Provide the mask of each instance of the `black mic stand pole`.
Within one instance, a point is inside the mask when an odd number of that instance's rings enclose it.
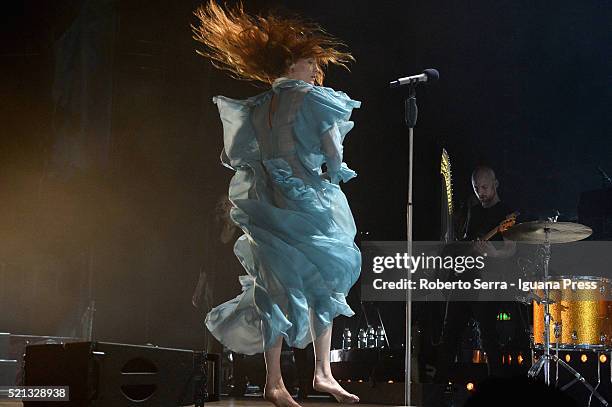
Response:
[[[412,257],[413,231],[413,204],[412,200],[413,174],[413,159],[414,155],[413,138],[413,130],[416,124],[418,111],[416,100],[416,89],[417,83],[410,83],[408,97],[405,101],[405,120],[408,127],[409,142],[408,163],[408,185],[407,208],[407,255]],[[411,368],[412,346],[411,329],[412,331],[412,298],[410,285],[412,274],[412,270],[408,269],[408,275],[409,287],[406,291],[405,309],[406,315],[405,328],[405,381],[404,398],[406,406],[411,406]]]

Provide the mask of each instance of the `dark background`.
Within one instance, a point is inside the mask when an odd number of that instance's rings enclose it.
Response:
[[[194,309],[190,300],[201,270],[207,271],[206,290],[214,292],[214,304],[238,294],[239,267],[229,245],[220,243],[214,207],[226,190],[232,172],[220,166],[221,124],[211,96],[248,97],[265,89],[230,79],[196,54],[189,27],[199,1],[75,0],[57,2],[31,0],[4,4],[2,12],[0,182],[0,331],[49,335],[82,334],[82,316],[90,297],[97,299],[94,329],[97,339],[193,348],[203,347],[205,305]],[[295,12],[317,21],[348,44],[357,60],[349,72],[331,68],[324,85],[345,91],[364,105],[352,115],[356,125],[345,142],[345,160],[360,176],[343,187],[351,204],[362,240],[404,240],[407,180],[407,130],[403,124],[403,97],[401,91],[388,89],[388,81],[433,67],[440,71],[440,81],[433,86],[418,88],[419,120],[416,130],[414,192],[415,239],[427,240],[439,238],[439,150],[445,146],[451,157],[456,206],[461,207],[471,194],[469,176],[474,165],[486,162],[497,171],[503,199],[523,213],[523,220],[549,216],[558,209],[564,219],[575,219],[580,191],[601,187],[597,165],[612,173],[611,107],[612,69],[610,26],[612,8],[608,2],[591,0],[548,3],[528,1],[285,1],[245,1],[246,10],[259,13],[275,7],[282,13]]]

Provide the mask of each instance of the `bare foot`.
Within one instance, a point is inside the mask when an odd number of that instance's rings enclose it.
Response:
[[[296,402],[295,402],[283,384],[278,385],[267,385],[264,389],[264,399],[275,405],[277,407],[302,407]]]
[[[351,404],[359,402],[359,397],[346,391],[332,376],[324,376],[315,376],[313,382],[313,386],[314,390],[321,392],[325,392],[330,394],[336,398],[339,403],[344,403]]]

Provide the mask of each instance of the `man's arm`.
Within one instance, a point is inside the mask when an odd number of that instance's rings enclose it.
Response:
[[[497,248],[489,241],[483,241],[479,240],[474,243],[475,248],[479,253],[483,255],[486,253],[488,257],[503,259],[511,257],[516,253],[516,244],[514,241],[506,240],[504,237],[504,242],[503,247]]]

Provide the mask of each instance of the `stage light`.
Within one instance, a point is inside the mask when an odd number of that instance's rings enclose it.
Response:
[[[386,383],[391,384],[395,383],[394,382],[393,380],[390,380]]]
[[[363,383],[363,380],[361,379],[358,380],[359,383]]]
[[[586,354],[582,354],[580,360],[581,358],[581,360],[584,364],[588,359],[587,355]]]
[[[510,353],[508,356],[508,365],[510,365],[512,361],[512,357]]]
[[[473,391],[475,387],[475,386],[472,382],[468,382],[466,385],[466,389],[469,391]]]
[[[523,365],[522,364],[524,360],[523,356],[521,355],[523,354],[519,354],[517,357],[517,361],[519,365]]]
[[[347,382],[350,383],[351,383],[351,379],[347,379]]]
[[[567,362],[568,364],[571,360],[571,358],[570,354],[566,354],[565,357],[566,364]]]
[[[482,350],[476,349],[472,351],[472,363],[476,363],[474,364],[481,363],[486,363],[485,358],[485,354]]]
[[[602,363],[606,363],[607,359],[607,356],[605,354],[601,354],[599,357],[599,361]]]
[[[509,321],[511,320],[511,316],[510,313],[504,312],[500,312],[497,316],[497,321]]]

